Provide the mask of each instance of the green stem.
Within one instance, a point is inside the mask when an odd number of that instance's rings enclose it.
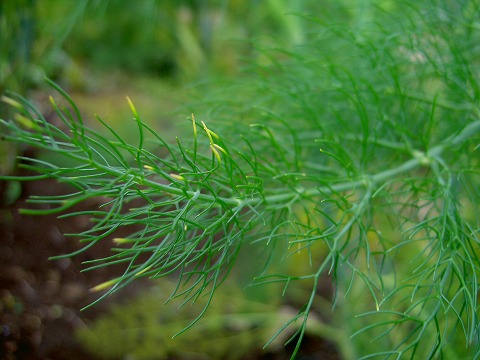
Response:
[[[393,169],[386,170],[370,176],[367,175],[360,179],[317,188],[305,190],[301,195],[304,197],[311,197],[321,193],[327,194],[367,187],[379,183],[403,173],[408,172],[420,166],[425,166],[430,164],[433,159],[439,156],[442,152],[451,147],[459,144],[466,140],[480,131],[480,121],[476,121],[466,126],[459,134],[446,138],[442,143],[433,147],[425,153],[418,151],[413,153],[414,157]],[[265,203],[286,203],[294,197],[299,195],[297,193],[293,194],[285,193],[266,196]]]

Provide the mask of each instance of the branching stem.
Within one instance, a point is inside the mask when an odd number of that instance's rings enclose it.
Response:
[[[414,157],[393,169],[386,170],[370,176],[366,175],[362,179],[344,182],[328,186],[324,186],[314,189],[305,190],[302,195],[307,198],[317,195],[319,192],[327,194],[368,187],[374,184],[378,184],[401,174],[411,171],[417,167],[429,165],[431,160],[438,157],[444,151],[450,147],[460,144],[467,139],[480,132],[480,121],[476,121],[466,126],[459,134],[452,137],[447,138],[440,144],[433,147],[425,154],[421,152],[414,152]],[[266,196],[265,201],[267,204],[278,203],[286,203],[299,194],[286,192],[285,193]]]

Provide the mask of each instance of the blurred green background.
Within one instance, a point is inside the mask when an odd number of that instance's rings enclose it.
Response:
[[[397,6],[395,1],[309,0],[290,1],[284,0],[181,0],[175,1],[146,0],[139,2],[115,0],[69,0],[63,1],[45,0],[0,1],[0,94],[10,90],[45,103],[45,92],[35,91],[45,86],[45,75],[57,82],[69,92],[87,117],[97,114],[122,126],[129,115],[124,96],[131,96],[147,122],[160,125],[167,138],[173,122],[171,111],[190,101],[194,95],[185,93],[192,88],[186,85],[201,82],[216,82],[240,75],[239,70],[251,63],[264,64],[273,60],[263,50],[278,47],[286,51],[295,47],[300,47],[315,34],[309,17],[347,24],[355,31],[368,23],[376,7],[392,10]],[[3,146],[0,173],[5,173],[12,169],[14,151]],[[1,103],[0,114],[3,119],[9,116],[7,106]],[[120,130],[120,134],[128,134],[128,130]]]
[[[78,1],[32,0],[0,1],[0,94],[10,90],[45,103],[44,95],[45,75],[57,82],[72,94],[84,114],[89,117],[96,113],[110,121],[115,121],[121,127],[124,120],[129,120],[125,96],[129,95],[141,111],[145,121],[162,126],[164,137],[174,121],[168,114],[186,101],[186,85],[198,81],[206,81],[215,77],[235,76],[244,62],[252,60],[253,42],[259,39],[277,43],[281,38],[281,46],[288,46],[302,41],[304,29],[299,18],[284,15],[289,12],[301,12],[311,5],[306,1],[297,1],[294,5],[286,1],[194,1],[163,1],[147,0],[140,2],[112,0],[104,1],[82,0]],[[11,171],[15,151],[2,145],[0,173]],[[0,117],[8,118],[7,108],[3,102],[0,106]],[[119,129],[120,133],[128,134],[128,130]]]
[[[23,92],[42,85],[44,75],[52,78],[71,90],[91,91],[100,88],[110,88],[112,80],[103,76],[114,74],[127,79],[133,88],[138,78],[146,78],[178,85],[215,76],[238,75],[239,68],[246,62],[258,60],[259,52],[254,50],[259,44],[287,49],[304,43],[311,34],[311,23],[301,15],[351,24],[352,29],[360,28],[369,22],[370,10],[377,6],[390,10],[396,6],[394,1],[370,1],[332,0],[316,1],[301,0],[293,2],[284,0],[219,0],[213,1],[189,0],[169,1],[147,0],[140,2],[131,2],[116,0],[99,1],[89,0],[71,1],[37,0],[21,0],[0,2],[0,22],[2,50],[0,54],[0,91],[10,90]]]

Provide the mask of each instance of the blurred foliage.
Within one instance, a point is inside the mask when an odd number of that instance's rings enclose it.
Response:
[[[261,1],[255,0],[188,0],[170,1],[146,0],[141,2],[84,0],[68,0],[64,1],[48,0],[0,1],[0,95],[7,90],[26,95],[29,90],[43,84],[44,75],[52,78],[70,89],[88,90],[92,85],[101,87],[94,73],[90,74],[88,69],[99,69],[106,72],[116,69],[137,74],[151,74],[158,77],[189,81],[214,75],[238,75],[237,70],[247,61],[266,61],[263,55],[255,60],[253,51],[259,44],[286,49],[302,44],[311,31],[310,22],[303,19],[302,14],[313,14],[320,18],[336,18],[341,21],[357,24],[368,19],[371,2],[346,0],[317,2],[309,0],[294,1],[276,0]],[[7,173],[12,169],[16,152],[13,146],[2,143],[0,147],[0,173]],[[395,7],[395,1],[376,1],[377,5],[388,8]],[[0,116],[9,118],[8,108],[0,102]]]
[[[18,1],[16,5],[12,5],[12,1],[0,1],[0,96],[4,93],[7,88],[12,91],[21,92],[26,87],[25,83],[29,77],[27,74],[30,70],[29,66],[31,63],[31,48],[33,41],[33,0]],[[10,171],[13,167],[15,150],[15,145],[0,142],[0,174],[4,174]],[[7,117],[8,107],[0,101],[0,117]],[[0,126],[0,134],[5,130]]]
[[[0,53],[0,93],[3,93],[8,83],[10,90],[17,91],[25,87],[25,82],[27,77],[26,73],[30,70],[28,66],[32,64],[31,53],[33,42],[33,16],[34,18],[33,6],[34,0],[18,1],[16,5],[12,6],[12,2],[0,2],[0,41],[2,44],[2,49]]]
[[[79,0],[58,1],[54,0],[0,1],[0,94],[10,91],[26,95],[28,91],[42,84],[45,75],[72,89],[88,90],[96,80],[95,73],[90,74],[87,69],[99,69],[106,72],[116,69],[138,74],[152,74],[159,77],[190,81],[196,78],[213,74],[233,74],[239,66],[242,57],[247,56],[250,48],[248,41],[261,35],[279,35],[292,44],[301,40],[302,30],[297,18],[283,16],[285,12],[303,10],[308,1],[300,1],[292,5],[283,0],[271,1],[227,1],[223,0],[205,1],[192,0],[172,1],[147,0],[142,2]],[[19,150],[2,142],[0,149],[0,173],[8,173],[13,167],[15,155]],[[0,114],[2,118],[9,118],[8,107],[0,102]]]
[[[58,80],[63,78],[75,85],[85,82],[85,68],[92,67],[110,71],[115,68],[137,73],[150,73],[162,77],[176,76],[182,79],[191,80],[199,76],[236,73],[243,60],[251,60],[252,48],[262,42],[285,49],[304,43],[306,37],[316,31],[309,21],[305,21],[304,14],[321,19],[336,19],[355,28],[361,27],[373,20],[373,9],[380,7],[393,12],[398,5],[396,1],[355,1],[349,0],[316,2],[309,0],[303,0],[292,2],[284,0],[229,0],[187,0],[171,1],[145,0],[140,3],[117,0],[100,1],[96,0],[63,1],[49,0],[21,0],[0,2],[0,39],[3,45],[0,54],[0,90],[23,91],[41,83],[44,75]]]
[[[133,2],[113,1],[91,5],[95,10],[78,25],[73,33],[68,52],[75,57],[102,67],[116,66],[128,71],[151,73],[160,76],[189,80],[214,74],[230,74],[236,71],[242,58],[247,56],[251,47],[249,42],[259,36],[272,36],[285,38],[285,45],[297,42],[302,38],[302,29],[298,18],[284,16],[285,12],[301,10],[305,7],[305,1],[296,2],[293,7],[284,1],[157,1],[153,0],[143,2],[141,6]]]
[[[90,326],[77,330],[77,338],[94,354],[107,358],[160,359],[180,358],[185,359],[243,359],[248,355],[262,351],[263,346],[282,324],[294,315],[295,309],[281,306],[278,297],[273,298],[264,293],[262,298],[269,298],[268,302],[258,301],[250,290],[250,296],[246,295],[245,289],[241,289],[230,282],[218,290],[216,301],[212,302],[201,321],[188,330],[188,334],[172,337],[186,328],[198,315],[202,310],[206,299],[201,297],[193,304],[183,304],[184,299],[178,297],[168,302],[168,307],[164,303],[169,295],[175,290],[177,284],[164,279],[157,287],[141,294],[134,300],[122,305],[118,305],[108,314],[98,319]],[[269,347],[270,352],[283,346],[284,337],[280,337]],[[256,287],[256,291],[265,291],[265,288]],[[317,323],[312,318],[312,324]]]

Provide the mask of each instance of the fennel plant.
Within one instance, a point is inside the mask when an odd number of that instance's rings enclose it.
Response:
[[[68,195],[32,197],[30,202],[48,205],[49,209],[23,209],[24,214],[60,213],[62,217],[86,215],[92,219],[92,228],[77,235],[85,246],[70,257],[112,237],[119,228],[131,229],[129,237],[115,238],[111,256],[86,262],[87,270],[123,263],[124,273],[94,289],[104,291],[99,300],[139,278],[177,277],[178,285],[170,297],[183,297],[186,302],[207,296],[205,309],[182,333],[197,322],[215,299],[215,291],[229,275],[242,247],[262,249],[264,265],[252,280],[252,286],[283,283],[285,295],[298,283],[309,289],[299,310],[273,337],[293,326],[292,340],[297,342],[292,359],[298,351],[305,332],[309,330],[308,317],[319,310],[319,284],[328,277],[334,285],[333,311],[345,314],[351,345],[337,344],[345,358],[428,358],[460,356],[480,357],[478,309],[480,168],[479,47],[478,5],[469,0],[456,5],[447,1],[418,6],[407,4],[405,18],[378,10],[384,21],[362,25],[353,32],[341,25],[318,22],[307,46],[300,46],[288,51],[270,51],[262,53],[270,62],[251,67],[256,76],[247,76],[211,95],[190,118],[191,135],[169,144],[147,124],[129,99],[139,141],[127,144],[100,116],[96,117],[108,133],[101,133],[87,126],[71,97],[55,83],[48,81],[66,102],[64,107],[51,96],[51,103],[60,121],[57,125],[50,122],[26,99],[13,95],[3,99],[18,110],[15,119],[1,121],[8,130],[3,139],[41,150],[42,157],[19,159],[19,166],[39,174],[26,177],[7,177],[19,181],[53,178],[72,187]],[[85,211],[70,210],[74,205],[92,198],[102,199],[102,207]],[[290,267],[281,266],[286,259],[300,259]]]

